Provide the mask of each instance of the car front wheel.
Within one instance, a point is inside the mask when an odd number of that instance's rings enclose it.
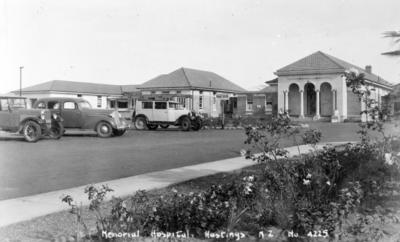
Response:
[[[191,122],[189,118],[187,117],[186,117],[182,119],[181,122],[181,129],[184,131],[189,131],[191,127]]]
[[[135,128],[138,130],[143,130],[145,129],[147,125],[146,123],[146,119],[143,117],[137,117],[135,120]]]
[[[41,129],[40,125],[36,122],[32,121],[29,121],[25,123],[23,129],[23,134],[26,141],[30,142],[34,142],[38,141],[41,136]]]
[[[96,130],[99,137],[106,138],[111,136],[112,134],[112,126],[107,122],[101,121],[97,126]]]

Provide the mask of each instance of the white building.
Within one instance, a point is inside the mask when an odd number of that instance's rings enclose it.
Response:
[[[54,80],[28,87],[22,89],[22,96],[27,97],[32,105],[37,99],[47,97],[72,97],[74,98],[79,97],[83,98],[89,102],[93,108],[98,109],[116,108],[123,112],[133,108],[134,104],[134,101],[123,94],[126,92],[133,93],[137,92],[136,85],[115,85],[68,81]],[[19,90],[11,92],[18,95],[19,95]]]
[[[368,66],[364,69],[319,51],[308,56],[278,70],[274,73],[278,76],[278,110],[288,111],[289,115],[301,119],[311,118],[315,120],[322,118],[330,119],[337,112],[341,121],[346,119],[365,120],[360,114],[365,108],[365,104],[356,96],[346,84],[344,73],[350,69],[355,69],[360,73],[364,73],[366,81],[373,91],[372,95],[380,105],[383,96],[387,95],[392,89],[393,85],[376,75],[372,73],[372,67]]]
[[[246,90],[219,75],[212,72],[187,68],[180,68],[168,74],[161,75],[144,83],[137,87],[140,90],[143,97],[152,98],[169,98],[178,101],[184,105],[185,107],[207,115],[211,117],[217,117],[222,114],[223,110],[227,105],[229,98],[236,96],[236,93],[241,93],[246,92]]]

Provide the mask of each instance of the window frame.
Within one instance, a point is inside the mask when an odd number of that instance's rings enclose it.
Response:
[[[75,102],[71,101],[65,101],[62,106],[63,108],[63,110],[76,110],[77,108],[77,104]],[[72,103],[74,106],[74,108],[67,108],[64,106],[68,103]]]

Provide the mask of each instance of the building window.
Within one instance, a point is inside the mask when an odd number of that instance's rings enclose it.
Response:
[[[212,104],[213,108],[213,111],[217,111],[216,102],[216,98],[214,95],[213,100],[213,106]]]
[[[128,101],[122,100],[118,100],[117,103],[117,107],[120,109],[127,109],[128,107]]]
[[[151,91],[151,94],[156,94],[156,91]]]
[[[167,91],[162,91],[162,94],[169,94],[171,92]]]
[[[199,91],[199,94],[203,94],[203,91]]]
[[[115,102],[117,101],[113,100],[110,100],[110,104],[109,102],[110,106],[110,108],[113,108],[111,109],[115,108]]]
[[[181,94],[181,91],[179,90],[175,92],[178,94]]]
[[[266,103],[265,110],[267,112],[272,112],[272,102],[271,101],[267,101]]]
[[[203,96],[199,96],[199,109],[203,109]]]
[[[396,101],[398,102],[394,102],[394,113],[396,114],[400,112],[400,102]]]
[[[102,97],[101,96],[97,96],[97,107],[100,108],[102,107]]]
[[[247,95],[247,100],[246,111],[252,111],[253,109],[253,96],[251,95]]]
[[[82,94],[77,94],[77,97],[82,97]]]
[[[186,107],[186,105],[185,98],[183,97],[176,97],[176,101],[184,107]]]

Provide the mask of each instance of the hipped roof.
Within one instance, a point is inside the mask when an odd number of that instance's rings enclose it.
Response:
[[[164,74],[156,77],[142,84],[138,89],[157,89],[170,88],[189,89],[212,90],[216,91],[237,92],[242,92],[246,91],[245,89],[224,78],[223,77],[212,72],[192,69],[188,68],[180,68],[168,74]]]
[[[365,77],[368,81],[389,87],[394,85],[373,73],[369,73],[364,69],[340,59],[322,52],[318,51],[314,53],[299,60],[280,69],[275,72],[276,75],[281,76],[293,75],[322,74],[326,74],[343,73],[347,70],[354,68],[361,73],[363,73]]]
[[[97,94],[116,95],[120,95],[125,92],[131,92],[140,91],[137,89],[137,85],[123,85],[101,84],[95,83],[79,82],[60,80],[54,80],[23,88],[22,91],[24,93],[52,92],[75,93],[86,93]],[[12,92],[15,93],[20,91],[18,89]]]

